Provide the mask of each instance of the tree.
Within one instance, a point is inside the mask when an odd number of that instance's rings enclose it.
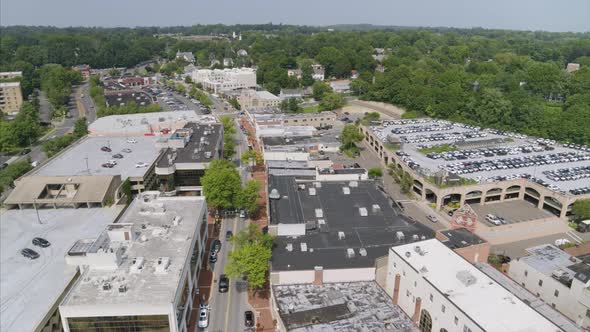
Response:
[[[289,99],[285,99],[281,102],[280,109],[285,112],[290,112],[295,113],[301,110],[300,104],[300,100],[296,98],[287,98]]]
[[[243,163],[249,164],[254,163],[257,165],[262,165],[264,161],[263,160],[262,154],[258,151],[254,150],[248,150],[242,154],[240,158]]]
[[[246,229],[241,231],[237,234],[231,240],[237,247],[229,253],[229,261],[225,268],[225,273],[232,278],[238,278],[247,277],[249,288],[256,290],[262,288],[266,283],[269,264],[272,254],[273,240],[271,236],[261,231],[256,224],[250,224]]]
[[[332,92],[332,88],[328,85],[322,81],[318,81],[314,83],[313,84],[312,88],[313,92],[312,94],[314,99],[318,101],[322,99],[323,99],[324,95]]]
[[[369,92],[369,87],[370,89],[369,83],[361,79],[355,79],[351,81],[350,86],[350,90],[355,94],[359,96],[365,93]]]
[[[75,137],[79,138],[84,136],[89,133],[88,132],[88,128],[85,117],[83,117],[76,120],[73,133]]]
[[[259,207],[258,202],[260,189],[261,185],[259,181],[253,180],[249,180],[241,191],[237,201],[237,207],[243,208],[247,210],[250,215],[255,215],[258,211]]]
[[[237,201],[242,189],[240,176],[235,164],[227,160],[213,160],[205,171],[204,176],[200,179],[203,186],[203,191],[209,205],[217,209],[225,209],[235,207]]]
[[[77,137],[66,135],[68,136],[63,136],[54,138],[46,141],[42,144],[42,151],[46,153],[49,158],[53,156],[71,144]]]
[[[13,181],[33,168],[28,161],[18,161],[10,164],[6,167],[0,171],[0,193],[2,193],[6,187],[13,187]]]
[[[328,93],[323,96],[323,97],[319,104],[319,107],[320,111],[328,111],[336,109],[343,107],[345,103],[344,99],[342,95],[338,93]]]
[[[120,76],[121,74],[120,70],[116,69],[117,68],[113,68],[108,71],[109,76]]]
[[[344,147],[345,148],[349,148],[355,145],[355,143],[361,142],[364,138],[364,135],[359,131],[358,127],[349,124],[344,127],[340,135],[340,140]]]
[[[236,132],[235,124],[233,119],[228,116],[223,116],[219,119],[224,129],[224,158],[229,159],[235,155],[235,144],[234,140]]]
[[[126,197],[127,204],[130,204],[133,200],[131,185],[129,178],[128,178],[122,183],[121,187],[122,191]]]
[[[581,200],[577,200],[574,204],[572,208],[572,212],[576,217],[576,219],[581,220],[583,220],[590,219],[590,199],[583,199]]]
[[[190,84],[192,83],[192,79],[191,77],[187,75],[186,77],[185,75],[184,81],[185,83]]]
[[[232,97],[230,100],[230,104],[237,110],[241,110],[241,104],[240,106],[239,102],[236,97]]]
[[[368,176],[373,179],[382,177],[383,175],[383,170],[379,167],[373,167],[368,170]]]

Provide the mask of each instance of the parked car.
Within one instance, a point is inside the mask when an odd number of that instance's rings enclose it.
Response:
[[[121,150],[123,151],[121,152],[130,153],[132,152],[132,150],[128,148],[125,148]]]
[[[123,155],[119,153],[115,154],[111,157],[118,159],[122,159],[123,157]]]
[[[136,139],[130,138],[131,139],[127,139],[127,143],[129,143],[134,144],[138,142]]]
[[[20,155],[25,155],[31,152],[31,149],[29,148],[23,148],[25,149],[21,150]]]
[[[248,327],[253,327],[254,325],[254,316],[252,311],[245,311],[244,318],[245,316],[245,326]]]
[[[217,253],[221,250],[222,244],[220,240],[216,239],[212,242],[211,250]]]
[[[146,167],[149,165],[143,162],[139,162],[137,163],[136,163],[135,167],[137,168],[141,168]]]
[[[492,214],[488,214],[487,216],[486,214],[485,220],[490,223],[497,226],[502,224],[501,223],[500,220],[498,220],[496,216]]]
[[[209,315],[209,310],[208,306],[201,304],[199,312],[199,316],[198,327],[203,328],[207,328],[209,324],[209,319],[208,321]]]
[[[44,248],[48,247],[51,245],[50,242],[43,238],[37,237],[36,237],[32,240],[32,244],[36,246],[38,246]]]
[[[217,253],[215,251],[211,251],[210,253],[209,260],[210,263],[215,263],[217,260]]]
[[[427,217],[431,222],[436,223],[438,222],[438,218],[434,215],[431,214],[427,215]]]
[[[226,234],[225,238],[226,240],[230,240],[233,235],[233,232],[231,231],[227,231]]]
[[[109,163],[103,163],[101,166],[105,168],[112,168],[116,165]]]
[[[105,146],[103,146],[102,148],[101,146],[101,151],[106,152],[110,152],[112,151],[109,147]]]
[[[37,252],[31,249],[27,248],[21,250],[21,254],[25,257],[33,260],[39,258],[40,256]]]
[[[222,274],[220,276],[218,287],[219,292],[222,293],[227,292],[229,288],[229,280],[227,276],[228,275]]]

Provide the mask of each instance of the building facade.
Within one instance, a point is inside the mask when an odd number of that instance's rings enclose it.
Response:
[[[21,89],[20,82],[1,82],[2,78],[0,78],[0,112],[7,114],[13,114],[19,112],[21,106],[23,102],[23,98]],[[7,77],[6,80],[10,80],[14,77]]]
[[[281,99],[273,94],[267,91],[243,90],[237,98],[240,105],[241,109],[262,108],[266,109],[269,108],[278,108],[281,103]]]
[[[215,93],[219,93],[242,89],[250,89],[256,87],[256,70],[249,68],[234,68],[230,69],[195,69],[190,73],[193,82],[202,84],[203,88],[213,91]]]

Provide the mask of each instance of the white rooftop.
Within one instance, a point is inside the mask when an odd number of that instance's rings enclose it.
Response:
[[[395,247],[391,249],[400,257],[417,271],[421,271],[420,275],[443,294],[484,330],[489,331],[519,332],[528,331],[560,331],[560,329],[535,311],[488,276],[436,239],[422,241]],[[472,283],[464,283],[457,276],[468,276]],[[416,252],[415,246],[419,246],[423,255]]]
[[[20,82],[1,82],[0,85],[0,87],[6,88],[9,87],[18,87],[20,86]]]
[[[552,276],[553,271],[560,269],[568,273],[573,277],[576,273],[567,267],[577,263],[577,262],[571,255],[551,244],[545,244],[525,249],[529,255],[518,258],[519,261],[524,263],[541,273],[547,276]]]
[[[152,134],[159,135],[161,130],[166,129],[172,131],[183,127],[187,122],[210,121],[216,122],[214,118],[210,116],[203,116],[199,115],[194,111],[160,112],[122,115],[114,115],[99,118],[89,125],[89,132],[91,136],[142,136],[146,134]]]
[[[138,196],[127,209],[117,223],[109,228],[130,229],[134,232],[130,241],[117,240],[113,235],[107,235],[107,230],[94,242],[81,242],[76,251],[90,253],[103,250],[107,255],[110,251],[123,253],[119,265],[112,268],[103,268],[104,260],[88,261],[92,263],[69,293],[62,303],[61,307],[90,306],[107,307],[142,304],[155,306],[173,303],[183,269],[187,260],[191,258],[190,247],[195,235],[199,232],[203,221],[201,215],[206,206],[204,197],[160,197],[159,192],[147,191]],[[113,288],[107,291],[103,290],[102,285],[108,281]],[[118,290],[121,285],[127,286],[127,291],[121,294]],[[135,262],[143,262],[142,268],[132,268]]]
[[[142,177],[146,172],[158,156],[159,152],[156,146],[157,137],[145,136],[147,137],[134,137],[135,143],[128,143],[128,138],[124,137],[88,137],[83,139],[44,164],[31,173],[32,175],[49,176],[109,175],[120,175],[123,181],[129,177]],[[118,163],[112,168],[107,168],[101,166],[105,163],[111,160],[115,160]],[[138,168],[134,167],[140,162],[150,165],[150,166]],[[101,147],[109,147],[112,152],[105,152],[101,151]],[[112,157],[116,154],[120,154],[124,157],[119,159]],[[130,149],[132,152],[124,152],[123,149]]]
[[[273,94],[267,91],[263,90],[264,91],[256,91],[256,94],[258,98],[269,100],[280,100],[280,98]]]
[[[0,303],[0,330],[15,332],[33,331],[54,304],[75,275],[78,268],[66,265],[64,255],[79,237],[96,237],[108,223],[113,222],[120,210],[115,208],[87,208],[82,209],[43,209],[38,211],[42,224],[38,223],[35,210],[0,210]],[[40,253],[39,259],[31,260],[22,256],[19,251],[28,247]],[[42,249],[31,244],[32,239],[38,236],[43,237],[51,243],[50,247]]]

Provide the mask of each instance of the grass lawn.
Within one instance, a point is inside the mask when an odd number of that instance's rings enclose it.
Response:
[[[443,144],[441,145],[437,145],[430,148],[425,148],[417,150],[419,151],[419,152],[424,154],[431,153],[441,153],[446,152],[455,151],[458,149],[448,144]]]
[[[318,113],[319,111],[319,106],[315,105],[317,106],[309,106],[302,109],[302,113]]]

